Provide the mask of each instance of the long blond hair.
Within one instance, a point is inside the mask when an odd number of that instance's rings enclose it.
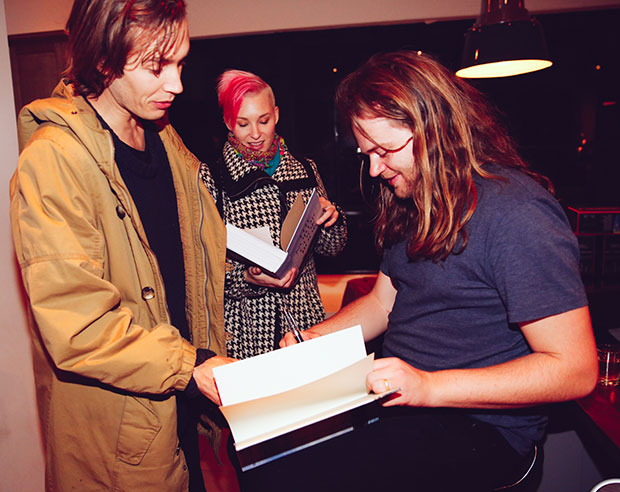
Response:
[[[544,177],[530,170],[518,154],[505,129],[500,125],[482,94],[427,55],[409,51],[401,51],[392,53],[375,55],[360,68],[345,78],[337,90],[336,103],[339,114],[347,125],[355,125],[356,119],[380,117],[390,119],[410,128],[413,133],[413,185],[410,199],[399,199],[388,186],[382,183],[378,201],[378,213],[375,227],[377,246],[381,249],[407,238],[407,253],[410,259],[425,258],[437,261],[445,259],[451,252],[459,252],[467,246],[467,235],[465,226],[474,213],[477,202],[476,190],[473,179],[474,173],[488,179],[498,179],[483,168],[487,162],[518,169],[532,177],[552,191],[551,183]]]

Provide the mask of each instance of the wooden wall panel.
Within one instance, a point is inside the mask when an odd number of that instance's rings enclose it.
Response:
[[[52,91],[59,81],[62,72],[66,67],[66,51],[67,41],[66,36],[62,31],[49,33],[9,37],[9,44],[16,113],[25,105],[36,99],[50,96]]]

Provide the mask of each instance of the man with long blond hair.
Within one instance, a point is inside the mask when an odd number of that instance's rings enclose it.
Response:
[[[383,358],[376,360],[366,382],[370,391],[398,390],[384,405],[380,421],[339,440],[341,449],[356,450],[354,460],[344,462],[341,468],[359,466],[362,488],[378,490],[464,490],[481,492],[517,482],[526,474],[543,437],[546,422],[539,404],[574,399],[590,393],[596,381],[597,361],[587,302],[578,267],[578,247],[563,211],[550,192],[550,182],[527,167],[481,94],[427,55],[405,51],[375,56],[341,83],[336,98],[339,112],[369,162],[369,174],[381,183],[375,236],[384,258],[373,290],[303,335],[307,338],[322,335],[360,323],[367,341],[384,333]],[[283,344],[295,343],[288,335]]]

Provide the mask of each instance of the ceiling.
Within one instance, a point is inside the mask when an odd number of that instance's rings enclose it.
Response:
[[[377,0],[263,0],[259,2],[247,0],[216,1],[212,0],[186,0],[188,7],[188,18],[192,38],[214,37],[241,34],[354,26],[407,23],[422,21],[431,22],[439,20],[474,19],[480,12],[481,0],[383,0],[379,9]],[[14,35],[63,30],[73,0],[4,0],[8,35]],[[620,0],[530,0],[525,4],[531,13],[547,13],[620,7]]]

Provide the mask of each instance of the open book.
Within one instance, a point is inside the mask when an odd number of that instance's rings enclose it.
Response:
[[[307,204],[304,205],[302,194],[298,194],[282,225],[281,236],[281,248],[274,246],[269,231],[267,227],[256,229],[241,229],[231,224],[227,224],[227,248],[238,256],[260,267],[267,272],[281,279],[293,267],[299,268],[310,247],[315,233],[318,227],[316,222],[323,212],[319,201],[317,190],[314,189]]]
[[[374,354],[367,356],[360,326],[351,328],[268,353],[215,368],[214,375],[222,402],[220,409],[229,423],[242,469],[247,470],[351,430],[376,419],[368,406],[394,391],[378,394],[369,394],[366,387],[366,376],[372,369]]]

